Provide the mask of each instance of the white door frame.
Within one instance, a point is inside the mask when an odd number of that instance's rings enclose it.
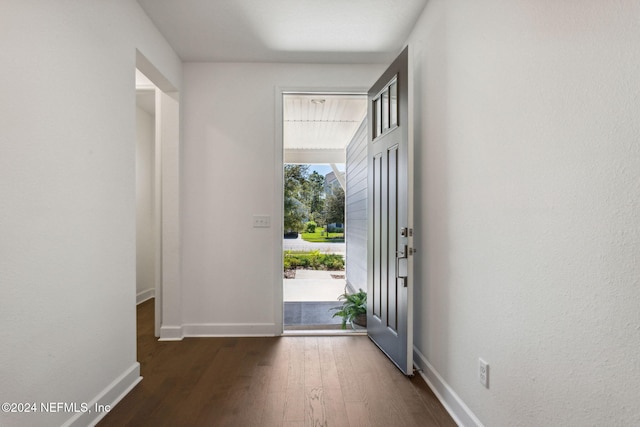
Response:
[[[180,125],[179,94],[174,86],[168,80],[140,51],[136,50],[136,66],[157,88],[156,93],[155,178],[154,210],[155,222],[154,227],[156,238],[154,254],[155,272],[155,335],[162,340],[182,340],[181,313],[180,246],[180,167]]]
[[[274,335],[284,335],[284,302],[282,268],[283,263],[284,203],[283,189],[284,185],[284,155],[283,132],[283,95],[290,93],[323,94],[367,94],[368,87],[329,87],[325,86],[311,87],[285,87],[275,86],[275,133],[274,174],[275,190],[274,199],[276,203],[275,213],[277,220],[272,221],[274,236],[273,247],[277,249],[274,254],[274,275],[273,279],[274,287]]]

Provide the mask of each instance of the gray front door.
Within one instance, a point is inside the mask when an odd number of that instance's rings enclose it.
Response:
[[[406,375],[413,375],[412,281],[410,256],[412,235],[411,194],[412,173],[409,118],[408,85],[408,48],[406,48],[384,73],[368,92],[368,114],[369,132],[368,155],[368,193],[369,197],[368,234],[368,310],[367,329],[370,337]]]

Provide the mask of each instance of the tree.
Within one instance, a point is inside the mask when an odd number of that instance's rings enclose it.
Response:
[[[299,231],[302,229],[304,220],[308,215],[308,211],[306,207],[301,201],[303,198],[303,188],[308,176],[308,165],[300,165],[286,164],[284,168],[284,225],[285,231]]]
[[[315,171],[308,177],[308,183],[310,196],[308,204],[308,208],[310,213],[310,219],[316,221],[321,218],[322,212],[324,211],[325,203],[324,192],[325,178],[316,171]]]
[[[326,223],[339,223],[343,224],[345,215],[345,195],[344,191],[340,185],[334,189],[333,193],[327,197],[326,204]]]

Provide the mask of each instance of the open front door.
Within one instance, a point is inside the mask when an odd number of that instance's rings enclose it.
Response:
[[[368,92],[368,121],[369,125],[368,160],[368,198],[369,202],[368,227],[368,309],[367,330],[370,337],[406,375],[413,375],[413,318],[412,247],[412,184],[413,180],[412,149],[410,142],[408,86],[408,48],[405,49]]]

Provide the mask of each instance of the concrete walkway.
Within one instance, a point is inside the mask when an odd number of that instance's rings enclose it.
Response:
[[[346,283],[345,279],[333,279],[330,274],[339,275],[345,275],[344,271],[296,270],[296,279],[284,279],[284,302],[296,302],[337,301],[338,296],[344,293]]]

